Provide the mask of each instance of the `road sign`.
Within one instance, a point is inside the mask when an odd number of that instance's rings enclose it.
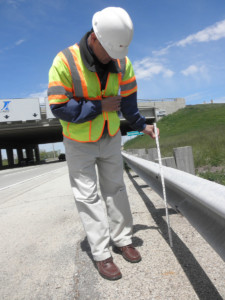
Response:
[[[141,132],[137,131],[130,131],[132,132],[127,132],[127,136],[131,136],[140,135],[145,135]]]
[[[0,122],[8,122],[19,121],[40,120],[41,116],[39,100],[38,98],[22,98],[20,99],[0,99]]]

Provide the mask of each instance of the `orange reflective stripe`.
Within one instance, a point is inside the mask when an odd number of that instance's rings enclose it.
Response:
[[[125,81],[123,81],[122,80],[121,85],[124,85],[132,82],[136,80],[136,78],[134,75],[133,77]]]
[[[59,99],[68,99],[69,100],[67,96],[65,95],[52,95],[48,96],[49,101],[50,100]]]
[[[70,88],[62,84],[62,82],[58,81],[54,81],[50,82],[48,87],[50,88],[51,87],[56,86],[60,86],[64,87],[64,89],[70,92],[72,92],[72,88]]]
[[[121,69],[121,66],[120,61],[121,60],[117,59],[117,62],[120,69]]]
[[[66,58],[62,52],[61,51],[58,55],[62,60],[67,67],[70,72],[70,68],[68,62]]]
[[[72,78],[72,75],[68,61],[64,54],[61,52],[57,55],[62,59],[62,60],[67,67],[70,73],[70,74]],[[73,93],[74,95],[74,92]]]
[[[126,96],[128,96],[133,93],[137,90],[137,86],[133,87],[135,88],[129,90],[123,91],[121,91],[121,95],[125,95],[125,97],[127,93],[128,95]]]
[[[86,82],[82,71],[75,51],[73,47],[70,47],[70,50],[73,56],[78,72],[80,77],[82,89],[83,91],[83,95],[88,95],[88,91]]]
[[[118,80],[120,86],[122,83],[122,73],[118,73]]]
[[[70,131],[69,130],[70,122],[68,122],[67,127],[67,131],[69,134],[69,138],[70,136]]]
[[[100,96],[99,96],[92,98],[93,97],[88,97],[89,100],[94,100],[92,101],[97,100],[102,100],[102,97]]]

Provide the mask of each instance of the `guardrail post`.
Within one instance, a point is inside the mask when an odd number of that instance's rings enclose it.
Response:
[[[164,157],[166,158],[161,158],[162,162],[162,165],[173,168],[177,169],[175,168],[177,168],[176,164],[175,159],[174,157]],[[154,160],[156,161],[154,162],[159,163],[159,159],[158,158]]]
[[[191,174],[195,175],[195,170],[193,157],[192,148],[191,146],[185,146],[187,147],[182,147],[174,148],[173,151],[176,164],[177,168],[178,169],[182,171],[187,172]]]
[[[158,157],[157,150],[157,148],[151,148],[147,150],[148,154],[148,158],[149,160],[154,162]]]

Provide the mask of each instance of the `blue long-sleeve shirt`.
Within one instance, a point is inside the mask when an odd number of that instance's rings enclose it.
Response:
[[[62,105],[51,105],[51,109],[54,116],[65,121],[75,123],[81,123],[92,120],[100,114],[102,113],[102,109],[101,100],[90,101],[83,98],[78,102],[74,99],[70,99],[70,101]],[[127,97],[123,97],[121,101],[121,112],[124,117],[129,123],[131,127],[135,130],[142,131],[146,126],[145,122],[145,118],[140,114],[137,105],[137,94],[136,92]]]

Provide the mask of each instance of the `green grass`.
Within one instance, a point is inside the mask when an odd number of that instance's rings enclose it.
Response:
[[[225,166],[225,104],[208,104],[206,105],[202,105],[186,106],[185,108],[163,118],[157,123],[157,126],[160,130],[160,137],[159,142],[162,156],[164,157],[173,155],[173,148],[185,146],[192,146],[194,158],[195,166],[196,169],[203,166],[208,166],[208,168],[216,166]],[[145,148],[147,149],[155,147],[155,141],[145,135],[143,136],[139,136],[125,143],[124,148],[125,150],[131,148],[138,149]]]

